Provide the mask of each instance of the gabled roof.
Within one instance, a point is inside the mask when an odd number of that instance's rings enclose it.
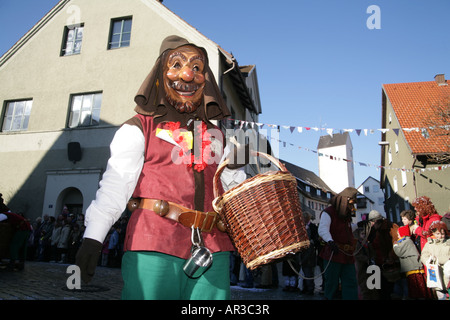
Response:
[[[207,37],[197,29],[191,25],[163,4],[162,1],[151,0],[145,3],[148,6],[160,6],[169,12],[170,12],[170,16],[175,17],[181,21],[186,26],[192,29],[197,35],[211,43],[213,46],[217,47],[219,55],[220,55],[229,68],[225,73],[229,73],[232,78],[232,82],[236,89],[244,107],[252,110],[256,113],[260,114],[262,110],[258,110],[254,104],[250,96],[249,91],[246,85],[244,77],[236,59],[232,54],[225,50],[215,42]],[[42,18],[20,39],[2,56],[0,56],[0,67],[3,65],[19,50],[37,33],[55,16],[62,11],[65,6],[69,4],[72,0],[61,0]]]
[[[348,132],[343,132],[345,133],[336,133],[331,136],[329,135],[325,135],[320,137],[318,145],[318,149],[322,149],[327,148],[334,147],[342,145],[347,145],[347,141],[349,140],[349,136]],[[351,142],[350,140],[350,144],[351,146]]]
[[[286,168],[291,174],[304,183],[309,185],[317,189],[319,189],[325,192],[333,192],[329,186],[318,176],[314,173],[313,172],[285,161],[284,160],[280,160],[285,166]]]
[[[374,180],[374,182],[378,183],[379,185],[380,181],[376,179],[371,176],[370,176],[364,180],[357,188],[358,189],[362,186],[367,182],[370,180]]]
[[[412,154],[428,154],[446,152],[446,147],[449,143],[448,136],[442,136],[438,137],[432,134],[426,139],[427,134],[423,134],[421,129],[428,127],[426,119],[435,118],[434,123],[438,125],[449,125],[447,124],[442,124],[442,120],[439,121],[434,114],[435,107],[446,103],[450,103],[450,85],[444,80],[440,85],[437,81],[415,82],[407,83],[383,84],[383,90],[391,104],[407,142],[411,150]],[[405,128],[409,129],[414,128],[421,128],[417,130],[404,130]],[[386,118],[386,110],[382,110]],[[383,108],[387,108],[384,104]]]

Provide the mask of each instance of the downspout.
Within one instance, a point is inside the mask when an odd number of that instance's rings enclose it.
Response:
[[[417,198],[418,195],[417,190],[416,180],[414,166],[415,168],[415,164],[417,160],[417,158],[415,154],[414,156],[414,160],[412,165],[413,175],[413,182],[415,194],[415,198]]]

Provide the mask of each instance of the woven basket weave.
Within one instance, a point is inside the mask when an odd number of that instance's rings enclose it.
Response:
[[[246,180],[237,186],[220,195],[218,188],[220,181],[220,176],[228,162],[221,163],[214,176],[214,196],[213,207],[227,227],[227,231],[247,268],[252,270],[258,267],[275,261],[309,246],[309,241],[304,224],[297,189],[297,183],[295,177],[290,174],[282,163],[268,154],[256,152],[255,155],[265,157],[278,167],[282,171],[271,171],[257,175]]]

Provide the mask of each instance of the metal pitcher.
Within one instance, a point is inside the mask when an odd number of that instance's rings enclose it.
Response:
[[[191,257],[186,261],[183,267],[183,270],[188,277],[193,278],[198,278],[211,266],[213,258],[211,252],[207,248],[199,246],[193,249]]]

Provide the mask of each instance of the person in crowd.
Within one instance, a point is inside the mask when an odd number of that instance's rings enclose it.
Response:
[[[120,228],[118,223],[117,223],[112,227],[108,247],[108,263],[111,267],[115,267],[119,265],[118,261],[119,255],[119,236]]]
[[[292,254],[292,257],[289,258],[289,262],[285,259],[282,263],[282,274],[284,277],[284,281],[285,287],[284,285],[283,291],[290,292],[299,292],[298,284],[299,278],[298,274],[301,267],[299,262],[300,258],[299,252],[296,254]]]
[[[38,260],[39,261],[46,261],[48,262],[50,257],[51,239],[50,241],[53,230],[55,221],[55,217],[45,214],[43,218],[43,224],[41,228],[39,243]]]
[[[76,262],[75,261],[76,254],[80,246],[82,241],[83,231],[79,224],[75,223],[73,223],[69,237],[68,246],[67,258],[68,263],[72,264]]]
[[[62,223],[61,233],[57,244],[58,255],[62,259],[58,262],[61,263],[67,263],[68,256],[67,255],[69,246],[69,242],[71,230],[71,226],[67,219],[64,219]]]
[[[311,222],[311,216],[308,212],[303,212],[303,217],[308,238],[310,242],[310,246],[299,253],[299,258],[304,277],[305,278],[300,277],[299,280],[303,282],[302,293],[308,295],[314,295],[315,285],[314,270],[317,264],[317,245],[319,242],[318,227]]]
[[[420,261],[420,254],[414,242],[412,241],[410,227],[408,224],[398,228],[398,239],[393,246],[394,253],[399,257],[401,267],[401,271],[407,279],[408,299],[432,299],[431,291],[427,287],[425,274],[422,263]]]
[[[59,256],[58,244],[61,236],[61,232],[63,224],[62,220],[59,219],[55,221],[55,223],[54,228],[52,232],[52,235],[50,239],[51,251],[51,257],[50,262],[54,262],[59,261],[60,255]]]
[[[355,209],[357,190],[354,188],[348,187],[330,199],[330,206],[325,209],[321,214],[318,230],[319,235],[324,243],[324,245],[319,254],[322,257],[325,271],[324,274],[324,294],[325,298],[330,300],[335,298],[340,284],[342,292],[342,299],[347,300],[358,300],[358,289],[356,277],[356,273],[353,254],[355,249],[356,243],[353,233],[357,226],[352,224],[352,217],[355,213]]]
[[[109,254],[109,244],[111,236],[111,232],[109,232],[104,241],[102,246],[101,259],[100,265],[104,267],[106,267],[108,266]]]
[[[400,214],[401,219],[404,226],[408,226],[410,230],[410,238],[420,250],[420,237],[416,237],[414,233],[414,231],[416,228],[417,223],[416,218],[416,214],[413,210],[409,209],[407,210],[403,210]]]
[[[450,259],[450,245],[449,232],[445,223],[441,221],[434,221],[429,227],[430,235],[427,239],[427,243],[425,244],[421,253],[420,259],[423,264],[426,265],[430,258],[436,261],[439,266],[441,274],[443,277],[443,286],[442,290],[436,289],[434,291],[436,295],[439,300],[446,300],[447,289],[449,281],[449,275],[443,272],[443,267]]]
[[[415,199],[412,204],[415,208],[417,217],[416,218],[417,224],[413,226],[413,231],[416,236],[420,239],[420,250],[423,250],[423,248],[427,242],[427,238],[431,236],[430,227],[433,222],[441,220],[441,216],[437,212],[430,198],[426,196],[422,196]]]
[[[375,264],[374,257],[375,255],[371,246],[368,241],[368,234],[370,231],[365,228],[361,225],[355,232],[355,238],[357,238],[357,243],[355,251],[355,266],[357,274],[358,286],[359,292],[359,296],[361,300],[375,300],[377,297],[377,291],[367,288],[367,282],[369,275],[367,271],[368,267]]]
[[[38,258],[39,247],[39,243],[41,230],[42,223],[43,225],[42,217],[37,217],[34,222],[31,223],[32,231],[28,240],[27,256],[27,260],[32,260],[30,261],[37,260],[35,259]]]
[[[390,300],[393,292],[395,282],[401,279],[399,258],[395,254],[393,250],[393,244],[398,238],[397,233],[398,225],[386,219],[376,210],[373,210],[369,212],[368,221],[370,224],[370,231],[368,236],[368,240],[373,249],[375,266],[376,265],[381,269],[381,289],[374,289],[378,294],[378,299],[386,300]]]

